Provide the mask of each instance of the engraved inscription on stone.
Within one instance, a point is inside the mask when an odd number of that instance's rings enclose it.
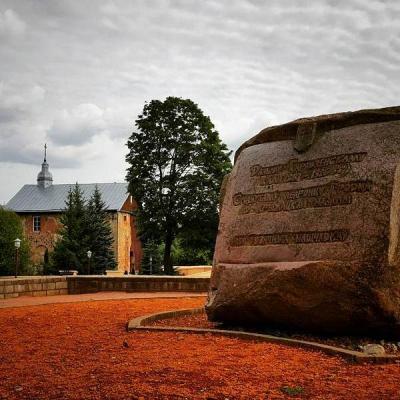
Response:
[[[325,184],[301,189],[245,194],[240,192],[233,195],[233,206],[241,206],[239,214],[288,211],[310,208],[329,207],[341,205],[348,205],[352,203],[353,199],[352,193],[360,193],[369,192],[372,187],[372,181],[368,180],[356,180],[358,181],[340,182],[335,181]]]
[[[352,153],[336,155],[312,160],[302,161],[295,159],[290,159],[287,163],[270,166],[262,166],[258,164],[251,166],[250,171],[250,176],[255,179],[256,185],[261,186],[291,182],[295,182],[340,174],[341,175],[347,174],[351,168],[351,163],[360,162],[365,158],[367,152],[360,152],[358,153]]]
[[[349,236],[349,230],[345,229],[336,229],[338,230],[318,231],[292,232],[285,232],[270,234],[255,234],[234,236],[230,242],[230,246],[234,247],[249,246],[282,245],[280,244],[299,244],[320,243],[339,242],[343,242],[347,240]]]
[[[239,216],[253,213],[279,212],[315,208],[352,205],[354,193],[365,193],[371,191],[373,184],[371,180],[355,180],[344,182],[334,181],[309,187],[284,190],[266,191],[259,193],[244,193],[240,192],[233,195],[232,202],[235,207],[239,207]],[[344,177],[351,169],[351,163],[357,163],[362,162],[367,154],[366,152],[359,152],[336,155],[304,161],[293,159],[281,164],[269,166],[254,165],[250,169],[250,176],[260,185],[267,185],[307,180],[339,174]],[[322,231],[286,232],[263,234],[250,234],[235,236],[229,240],[231,247],[321,243],[344,242],[349,238],[350,234],[348,228]]]

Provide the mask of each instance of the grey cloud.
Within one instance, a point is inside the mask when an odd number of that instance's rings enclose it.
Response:
[[[93,104],[80,104],[71,111],[65,110],[62,111],[57,115],[48,131],[48,136],[55,144],[68,145],[80,145],[89,141],[95,136],[102,133],[105,128],[103,117],[103,112],[100,108]]]
[[[47,136],[54,144],[59,145],[79,146],[91,142],[96,136],[103,135],[113,138],[119,138],[127,135],[127,129],[130,123],[134,122],[135,114],[129,118],[131,113],[126,109],[118,105],[109,108],[103,109],[94,104],[81,104],[71,110],[63,110],[56,116],[47,132]]]
[[[42,87],[37,85],[27,88],[18,86],[14,87],[7,85],[3,82],[0,82],[0,124],[27,118],[31,113],[33,108],[44,99],[45,91]]]
[[[22,124],[18,126],[8,126],[0,131],[0,163],[13,163],[33,165],[39,167],[43,159],[43,146],[46,140],[44,127],[27,125]],[[79,150],[73,149],[58,149],[56,152],[50,145],[51,153],[51,158],[55,165],[65,168],[79,167],[83,158],[83,149]]]
[[[0,38],[6,36],[20,36],[24,34],[26,29],[26,24],[14,10],[10,9],[6,9],[4,12],[0,12]]]
[[[0,107],[0,124],[7,124],[11,122],[17,122],[21,115],[21,113],[12,109]]]
[[[285,122],[294,118],[338,111],[391,105],[398,101],[400,50],[400,6],[396,1],[364,0],[314,0],[303,2],[292,0],[253,0],[229,1],[159,0],[149,1],[107,0],[23,1],[3,0],[0,6],[0,75],[6,89],[0,96],[0,161],[7,157],[12,161],[37,163],[43,142],[48,140],[60,166],[75,165],[80,162],[82,174],[92,174],[97,162],[117,177],[124,176],[124,166],[115,162],[118,157],[124,159],[123,144],[134,129],[134,121],[146,100],[174,95],[193,99],[215,123],[223,138],[232,149],[265,126]],[[7,9],[8,20],[16,19],[22,22],[23,29],[4,28]],[[36,85],[44,90],[42,98],[24,100]],[[14,141],[24,144],[25,154],[19,157]],[[122,153],[112,156],[102,143]],[[92,161],[80,161],[83,153]]]

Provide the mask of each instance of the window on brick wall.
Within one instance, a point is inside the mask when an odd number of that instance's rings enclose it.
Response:
[[[40,232],[41,230],[41,217],[39,216],[34,216],[33,219],[33,231],[36,232]]]

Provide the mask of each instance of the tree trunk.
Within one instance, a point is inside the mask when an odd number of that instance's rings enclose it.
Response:
[[[173,233],[170,227],[168,227],[167,230],[165,238],[165,242],[164,259],[163,261],[164,265],[164,273],[168,275],[173,275],[173,268],[171,255],[171,251],[173,240]]]

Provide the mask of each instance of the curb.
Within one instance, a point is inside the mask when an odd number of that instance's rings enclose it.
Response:
[[[127,322],[126,328],[128,332],[134,330],[178,332],[195,333],[200,334],[207,333],[242,339],[273,343],[319,351],[329,355],[339,356],[353,363],[366,363],[383,364],[400,362],[400,356],[394,355],[373,356],[357,351],[349,350],[334,346],[326,345],[320,343],[287,338],[270,335],[238,331],[217,329],[197,328],[193,328],[166,326],[148,326],[147,324],[155,321],[182,316],[199,314],[204,311],[204,308],[194,308],[188,309],[173,310],[165,312],[150,314],[132,319]]]

